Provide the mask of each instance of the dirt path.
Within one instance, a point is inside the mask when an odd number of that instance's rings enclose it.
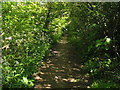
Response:
[[[84,74],[86,73],[82,70],[83,66],[84,65],[80,65],[80,63],[75,63],[75,60],[76,62],[78,58],[76,54],[74,49],[66,42],[66,37],[64,37],[53,49],[54,57],[50,58],[49,59],[44,66],[42,66],[40,70],[41,72],[36,73],[38,74],[34,74],[35,79],[38,81],[35,86],[35,88],[80,88],[78,87],[82,88],[86,88],[89,84],[89,76]]]

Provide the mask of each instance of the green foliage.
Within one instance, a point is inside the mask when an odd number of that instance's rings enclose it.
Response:
[[[80,60],[79,61],[83,63],[85,66],[85,68],[93,78],[97,78],[98,81],[95,81],[92,85],[92,88],[99,88],[101,87],[106,88],[115,87],[115,86],[113,83],[115,81],[119,81],[117,80],[119,79],[114,79],[114,81],[113,81],[110,79],[116,77],[117,77],[117,72],[120,72],[116,69],[120,66],[117,64],[116,66],[116,63],[119,63],[120,54],[119,56],[120,50],[120,44],[118,38],[120,35],[118,34],[119,32],[119,28],[120,23],[118,23],[119,21],[119,10],[120,4],[118,3],[107,3],[91,2],[85,3],[75,2],[75,3],[69,5],[70,10],[70,14],[69,21],[70,22],[67,26],[68,30],[68,39],[71,44],[76,47],[76,51],[77,51],[80,58]],[[107,81],[111,81],[105,84],[101,81],[99,83],[99,79],[100,81],[102,77],[103,78]],[[115,69],[114,73],[114,74],[115,75],[111,74]],[[116,86],[117,88],[119,85]],[[108,75],[108,77],[105,76]],[[117,82],[115,82],[116,85]],[[116,71],[116,75],[115,73]]]
[[[92,83],[91,88],[114,88],[118,87],[118,85],[112,81],[100,80],[101,81],[97,81],[99,80],[95,81]]]
[[[83,3],[79,2],[71,3],[60,3],[56,2],[52,3],[50,2],[42,4],[38,2],[2,2],[2,17],[3,21],[2,30],[2,35],[3,41],[2,45],[3,65],[2,64],[3,72],[3,87],[11,88],[15,88],[19,87],[20,88],[24,87],[26,88],[34,86],[34,81],[31,75],[36,71],[38,66],[41,66],[37,62],[42,62],[50,51],[49,51],[53,44],[59,41],[59,40],[63,34],[67,34],[69,42],[71,45],[75,46],[81,61],[85,66],[85,68],[94,79],[94,82],[91,85],[92,88],[96,88],[103,87],[103,88],[118,87],[116,83],[120,80],[118,79],[120,71],[116,68],[119,68],[120,51],[119,34],[120,33],[119,29],[120,23],[119,24],[120,18],[119,9],[120,5],[119,3],[93,2]],[[103,78],[103,80],[100,79]]]
[[[20,88],[24,87],[25,88],[29,88],[34,86],[34,81],[32,77],[32,74],[36,72],[38,67],[38,66],[42,65],[37,63],[40,62],[42,62],[45,56],[49,53],[49,49],[51,48],[52,44],[53,43],[54,43],[61,37],[62,33],[62,28],[65,27],[66,17],[59,17],[51,20],[51,23],[49,23],[50,29],[48,26],[48,29],[44,28],[43,28],[46,21],[46,18],[50,18],[51,17],[46,17],[46,13],[48,9],[46,6],[47,2],[45,5],[42,5],[38,2],[3,2],[2,5],[2,13],[3,19],[2,32],[3,42],[2,46],[3,60],[3,66],[2,64],[3,72],[3,87],[12,88]],[[48,33],[53,31],[54,29],[54,33]]]
[[[57,18],[53,19],[50,26],[49,27],[51,28],[49,28],[52,32],[52,36],[51,37],[53,42],[55,42],[60,39],[61,35],[62,37],[63,31],[61,29],[65,27],[67,24],[66,19],[69,17],[63,17],[61,18]]]

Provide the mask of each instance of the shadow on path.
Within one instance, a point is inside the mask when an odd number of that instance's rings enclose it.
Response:
[[[75,52],[74,48],[69,45],[66,40],[66,37],[64,37],[53,49],[53,51],[54,57],[49,58],[49,60],[40,68],[40,72],[39,72],[35,74],[34,73],[34,78],[38,81],[35,86],[34,88],[87,88],[88,85],[89,87],[90,81],[89,76],[87,75],[85,71],[84,71],[81,69],[85,66],[81,65],[79,64],[81,63],[76,63],[75,60],[76,62],[78,58]]]

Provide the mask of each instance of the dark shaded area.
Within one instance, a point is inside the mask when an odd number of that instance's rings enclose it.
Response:
[[[87,88],[88,85],[89,87],[90,82],[90,78],[86,73],[86,72],[81,69],[84,67],[84,66],[77,62],[75,62],[78,58],[76,52],[75,53],[74,48],[69,45],[66,40],[66,37],[65,37],[53,48],[53,52],[51,52],[55,55],[53,57],[49,58],[49,60],[40,68],[40,72],[39,72],[35,74],[34,75],[35,79],[39,82],[37,82],[35,88]]]

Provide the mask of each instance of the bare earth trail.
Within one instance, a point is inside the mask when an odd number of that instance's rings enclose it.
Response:
[[[38,81],[35,86],[34,88],[39,88],[37,89],[42,88],[87,88],[88,85],[89,87],[90,81],[88,74],[87,76],[84,70],[83,72],[82,68],[85,66],[81,65],[79,64],[81,63],[76,63],[77,59],[79,59],[76,54],[74,48],[69,45],[66,40],[66,37],[65,37],[53,48],[53,52],[54,56],[50,58],[49,59],[40,69],[40,72],[36,73],[38,74],[34,74],[34,78]]]

